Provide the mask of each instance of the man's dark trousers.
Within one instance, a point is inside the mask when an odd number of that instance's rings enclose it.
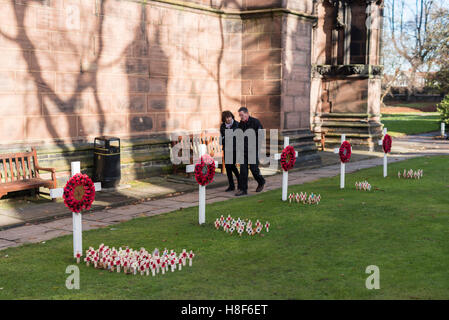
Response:
[[[247,192],[248,186],[248,165],[253,176],[260,186],[265,184],[265,180],[260,173],[259,167],[258,154],[258,130],[263,128],[263,127],[259,120],[250,116],[247,121],[240,121],[238,128],[242,129],[243,132],[245,132],[249,129],[254,130],[255,135],[256,139],[255,144],[256,160],[254,164],[249,164],[248,157],[249,159],[248,141],[246,136],[244,142],[244,163],[240,165],[240,187],[242,191]]]
[[[236,176],[238,184],[238,189],[240,189],[240,175],[238,170],[235,164],[225,164],[225,167],[229,184],[229,186],[231,189],[235,189],[235,186],[233,178],[233,172],[235,176]]]
[[[241,190],[247,192],[248,186],[248,165],[253,176],[258,183],[258,185],[263,185],[265,184],[265,180],[261,174],[259,169],[259,165],[258,163],[256,164],[241,164],[240,167],[240,186]]]

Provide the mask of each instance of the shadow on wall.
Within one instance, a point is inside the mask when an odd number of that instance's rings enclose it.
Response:
[[[57,62],[52,52],[35,51],[41,48],[30,39],[28,26],[25,22],[29,6],[38,4],[45,5],[45,0],[26,1],[17,5],[15,0],[11,0],[10,4],[13,10],[17,27],[15,37],[0,30],[0,34],[7,40],[16,44],[20,49],[27,66],[27,78],[34,83],[26,85],[36,89],[35,94],[38,101],[42,102],[42,112],[39,117],[27,118],[26,124],[27,140],[40,139],[38,130],[46,129],[57,144],[65,153],[70,151],[68,143],[76,144],[80,140],[78,136],[80,132],[84,132],[83,123],[76,116],[82,104],[81,94],[90,88],[94,93],[96,104],[96,112],[100,117],[100,135],[103,134],[104,122],[104,111],[100,100],[97,94],[97,69],[83,70],[80,62],[80,70],[76,73],[66,74],[49,72],[45,71],[59,71]],[[85,52],[80,52],[78,47],[69,40],[65,33],[58,33],[58,43],[63,43],[66,51],[68,47],[73,56],[82,57]],[[68,82],[74,85],[74,89],[70,89],[71,94],[67,95],[58,92],[54,85],[55,81],[62,84]],[[102,40],[103,24],[103,2],[101,2],[99,16],[97,22],[96,31],[98,38]],[[90,63],[91,67],[97,65],[103,49],[103,42],[100,40],[98,49]],[[40,64],[42,60],[54,62],[44,70]],[[51,115],[58,115],[56,121],[52,121]],[[66,133],[69,141],[60,138]],[[39,59],[38,53],[42,55],[48,55]],[[52,49],[55,45],[56,41],[51,43]],[[58,91],[65,91],[63,86]],[[67,160],[66,166],[70,165]]]
[[[13,15],[15,30],[8,27],[0,28],[0,36],[5,39],[9,48],[19,48],[24,62],[23,83],[17,80],[17,84],[28,89],[27,94],[33,95],[42,106],[33,117],[26,117],[26,134],[24,141],[34,144],[51,139],[63,155],[60,167],[69,168],[71,161],[79,160],[78,147],[83,145],[92,146],[92,136],[115,134],[117,128],[121,135],[132,137],[155,131],[164,131],[167,113],[166,104],[166,86],[169,64],[169,58],[158,45],[160,34],[157,25],[153,25],[153,44],[150,43],[147,27],[146,5],[108,0],[93,2],[84,2],[75,6],[78,11],[78,24],[72,33],[65,20],[67,11],[56,6],[61,5],[70,10],[69,4],[64,2],[52,3],[52,8],[47,1],[31,0],[19,4],[11,0],[8,6]],[[139,10],[140,19],[134,31],[134,36],[124,30],[111,33],[111,29],[119,30],[122,25],[117,19],[131,19],[119,11],[122,4],[125,9]],[[149,73],[150,65],[149,46],[157,51],[157,69]],[[152,88],[158,87],[157,96],[151,96],[150,80],[154,80]],[[124,31],[123,37],[132,39],[128,45],[120,46],[125,43],[119,33]],[[119,12],[120,17],[110,17],[112,7],[112,14]],[[116,82],[124,79],[128,82],[124,85]],[[111,34],[119,35],[118,39],[114,39]],[[29,113],[25,110],[21,115],[25,116]],[[105,31],[105,21],[109,19],[108,23]],[[161,81],[166,84],[158,86]],[[42,43],[49,44],[46,48]]]
[[[150,25],[148,16],[152,14],[151,7],[141,3],[139,10],[140,19],[135,28],[134,34],[135,36],[125,51],[132,52],[132,56],[126,55],[125,70],[128,80],[128,113],[129,117],[128,124],[128,136],[141,140],[140,146],[132,147],[129,153],[122,154],[122,168],[126,170],[131,166],[133,172],[132,177],[139,178],[147,176],[154,171],[165,170],[166,166],[164,159],[160,159],[154,154],[169,154],[168,145],[153,143],[159,138],[151,132],[162,132],[167,130],[167,119],[171,116],[167,107],[167,93],[168,77],[170,73],[170,59],[164,50],[161,38],[161,31],[156,24]]]
[[[7,40],[0,44],[19,50],[25,64],[23,72],[27,82],[17,84],[32,88],[28,94],[33,94],[42,106],[38,114],[32,117],[26,117],[27,134],[24,140],[31,144],[44,140],[44,132],[61,151],[61,167],[70,168],[70,162],[81,160],[77,147],[83,144],[93,145],[92,141],[86,141],[93,136],[99,136],[111,133],[110,115],[124,119],[126,129],[120,128],[123,133],[131,137],[148,137],[149,132],[165,130],[167,112],[166,107],[166,85],[159,90],[156,97],[151,96],[150,79],[166,81],[169,73],[169,58],[158,45],[160,34],[158,28],[154,28],[154,43],[150,44],[147,28],[146,5],[128,4],[137,6],[140,11],[140,23],[137,23],[132,40],[120,50],[113,53],[113,59],[101,59],[110,53],[111,46],[107,47],[108,52],[104,52],[106,45],[112,40],[105,35],[106,6],[110,7],[117,4],[117,1],[107,0],[92,2],[83,2],[78,6],[80,18],[79,30],[73,33],[63,32],[67,26],[58,25],[60,17],[55,18],[56,13],[61,11],[47,5],[47,1],[31,0],[18,4],[12,0],[8,4],[15,20],[15,31],[8,27],[0,28],[0,36]],[[127,84],[120,98],[115,93],[113,76],[103,82],[106,71],[122,68]],[[142,154],[147,153],[149,146],[135,151],[132,147],[129,156],[125,154],[125,166],[134,162],[146,161],[147,167],[155,164],[146,158],[142,159]],[[150,45],[159,52],[157,70],[149,74],[150,58],[149,53]],[[30,26],[29,17],[36,17],[37,13],[45,13],[47,19],[37,19],[36,24]],[[141,172],[139,166],[130,166],[137,176]],[[48,48],[42,49],[42,41],[35,40],[47,37],[42,40],[48,44]],[[61,60],[62,55],[70,56],[71,61]],[[155,145],[157,154],[159,148],[165,152],[160,143]],[[40,29],[51,28],[51,33]],[[96,15],[92,13],[95,4]],[[105,94],[104,88],[111,89]],[[25,109],[23,116],[28,114]],[[36,37],[41,30],[41,35]],[[85,169],[82,163],[83,173]]]
[[[281,59],[280,36],[272,32],[259,33],[257,28],[272,28],[270,24],[249,27],[254,29],[250,38],[241,39],[248,27],[239,19],[205,16],[195,13],[148,4],[138,4],[134,2],[109,0],[80,2],[81,28],[75,32],[60,32],[53,16],[56,7],[46,6],[47,1],[30,0],[19,4],[10,0],[9,5],[13,11],[17,27],[16,33],[0,28],[1,35],[20,48],[27,65],[25,71],[36,89],[34,94],[37,100],[42,101],[41,115],[26,118],[30,141],[41,139],[39,132],[47,131],[53,140],[58,142],[63,154],[74,155],[64,157],[65,167],[70,167],[70,161],[75,160],[78,155],[73,154],[73,146],[99,135],[114,134],[113,129],[118,126],[122,135],[134,138],[159,139],[156,134],[176,129],[178,120],[181,127],[186,127],[200,118],[205,124],[219,122],[221,110],[229,109],[235,112],[242,104],[262,115],[270,110],[264,122],[264,127],[278,127],[280,122],[275,116],[280,108]],[[45,24],[51,25],[51,48],[43,51],[35,37],[36,31],[27,21],[33,12],[35,16],[46,12],[45,20],[40,16],[35,23],[42,24],[39,28],[45,30]],[[130,169],[140,173],[139,163],[146,167],[158,163],[142,156],[150,148],[163,151],[161,144],[155,143],[153,147],[148,146],[130,150],[129,163],[135,161],[137,165]],[[163,25],[164,19],[152,16],[156,12],[151,7],[177,12],[169,17],[174,25]],[[242,9],[241,1],[235,0],[209,3],[215,7],[237,8]],[[60,52],[73,57],[68,71],[65,63],[60,63]],[[177,72],[198,73],[202,76],[189,78],[175,77]],[[198,28],[206,38],[195,39],[195,32],[189,32],[194,24]],[[123,23],[114,14],[122,19],[127,18],[131,28],[122,30]],[[114,79],[125,79],[126,85],[114,86]],[[182,60],[182,70],[170,70],[171,66],[178,66],[178,60]],[[215,27],[205,25],[203,20],[213,22]],[[110,38],[115,28],[118,39]],[[183,91],[179,98],[173,99],[179,94],[178,85]],[[211,49],[208,40],[213,40],[215,45]],[[251,83],[249,92],[245,92],[247,83]],[[185,21],[177,22],[181,17],[187,17]],[[125,10],[130,10],[131,14],[128,18]],[[242,49],[249,48],[246,53],[242,54]],[[153,23],[152,19],[159,19],[158,23]],[[47,36],[50,32],[41,32]],[[117,42],[120,46],[114,49]]]

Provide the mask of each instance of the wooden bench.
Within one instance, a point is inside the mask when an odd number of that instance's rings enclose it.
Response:
[[[184,147],[190,151],[189,159],[192,165],[194,160],[199,158],[199,144],[205,144],[207,148],[207,152],[210,156],[214,157],[216,155],[221,153],[223,156],[223,151],[220,142],[221,137],[219,133],[203,133],[199,135],[197,134],[189,134],[190,142],[186,139],[187,140],[182,139],[187,136],[178,136],[177,140],[171,140],[171,146],[172,148],[179,143]],[[222,173],[225,174],[225,167],[224,158],[222,155]],[[173,164],[173,173],[178,173],[178,165]],[[181,149],[179,152],[179,156],[181,156]],[[188,143],[190,145],[184,145]]]
[[[37,154],[35,148],[32,148],[31,152],[26,152],[6,154],[0,154],[0,198],[10,192],[32,189],[38,190],[39,187],[45,187],[51,189],[53,189],[57,187],[56,173],[54,168],[44,168],[39,166],[38,163]],[[51,172],[51,180],[42,179],[39,174],[39,170]]]

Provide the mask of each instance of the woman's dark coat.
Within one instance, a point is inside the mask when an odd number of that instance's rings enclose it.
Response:
[[[226,127],[225,123],[222,123],[220,128],[222,147],[223,145],[224,157],[226,157],[225,144],[225,133]],[[236,139],[237,138],[233,137],[233,164],[237,163],[236,162]],[[233,131],[238,128],[239,124],[239,122],[234,119],[234,121],[230,129],[234,130]]]

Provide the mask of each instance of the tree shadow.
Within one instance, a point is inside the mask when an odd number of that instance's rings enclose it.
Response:
[[[83,103],[80,97],[83,92],[89,89],[93,90],[96,108],[96,113],[100,116],[99,123],[100,123],[99,134],[103,134],[105,120],[103,107],[97,93],[97,73],[99,61],[103,48],[103,42],[102,38],[103,28],[103,17],[104,1],[101,2],[96,29],[99,40],[100,38],[98,49],[89,64],[93,68],[84,69],[82,61],[82,57],[76,46],[62,32],[57,35],[62,37],[61,42],[70,49],[75,56],[80,58],[79,66],[79,71],[75,74],[69,74],[58,73],[61,79],[61,83],[69,82],[75,86],[71,93],[66,99],[63,94],[58,94],[55,87],[43,76],[45,71],[41,66],[37,53],[37,48],[35,44],[28,34],[27,27],[25,21],[27,14],[28,8],[33,5],[40,4],[45,5],[47,1],[41,0],[36,0],[24,1],[23,4],[17,4],[15,0],[11,0],[10,3],[13,9],[15,19],[17,26],[16,30],[17,36],[11,36],[0,30],[0,34],[6,39],[17,44],[27,65],[27,71],[29,79],[31,79],[35,86],[37,99],[42,102],[42,110],[41,117],[45,122],[45,127],[48,131],[56,145],[61,149],[63,154],[70,154],[71,151],[70,144],[75,145],[83,140],[80,134],[85,132],[83,122],[79,119],[77,114],[82,108]],[[61,115],[65,116],[65,124],[58,123],[54,123],[49,115]],[[70,135],[61,140],[59,128],[66,127]],[[26,125],[28,130],[33,130],[35,123],[29,121]],[[48,57],[55,68],[57,68],[57,63],[53,57]],[[63,157],[66,163],[66,167],[69,166],[69,157]],[[73,77],[69,79],[64,77]]]
[[[127,55],[125,61],[125,70],[128,80],[128,110],[129,118],[128,122],[129,130],[128,135],[134,140],[149,140],[160,137],[168,138],[168,134],[163,133],[167,130],[170,111],[167,107],[167,89],[170,72],[170,58],[165,51],[160,28],[157,24],[150,24],[149,17],[152,13],[152,6],[141,4],[139,10],[139,21],[136,25],[134,33],[135,37],[129,44],[126,50],[132,50],[132,57]],[[133,147],[129,155],[134,163],[132,177],[137,179],[148,177],[148,173],[164,173],[167,166],[167,160],[153,158],[150,153],[158,149],[162,152],[168,152],[167,149],[157,144],[153,146],[143,143],[141,147]],[[148,31],[151,26],[151,33]]]
[[[71,70],[66,83],[64,76],[68,74],[67,70],[60,68],[57,58],[52,51],[45,57],[49,64],[61,78],[63,85],[69,90],[59,90],[55,84],[44,77],[47,65],[41,65],[43,52],[38,50],[38,46],[31,36],[26,21],[28,9],[39,4],[45,4],[45,1],[34,0],[25,2],[21,5],[12,0],[10,0],[17,26],[14,36],[0,30],[0,35],[19,47],[26,63],[27,75],[37,89],[35,93],[38,100],[42,101],[42,110],[39,118],[46,124],[40,129],[46,129],[53,142],[61,151],[65,165],[70,168],[70,162],[79,159],[76,148],[83,142],[92,147],[93,143],[87,141],[92,135],[102,136],[108,133],[110,123],[107,113],[113,113],[118,111],[126,116],[126,139],[153,139],[155,131],[162,132],[167,130],[167,80],[169,73],[169,58],[162,48],[159,28],[155,28],[154,39],[150,40],[147,28],[147,6],[141,3],[138,8],[140,17],[131,40],[122,50],[113,51],[114,58],[101,59],[109,54],[110,46],[104,32],[107,7],[111,1],[103,0],[96,2],[96,19],[93,33],[89,34],[89,40],[94,39],[88,48],[90,55],[85,55],[71,39],[69,33],[57,32],[58,44],[64,44],[64,52],[68,52],[79,58],[79,70]],[[168,152],[168,146],[162,147],[160,142],[154,147],[138,143],[141,147],[129,147],[125,155],[133,163],[131,176],[139,178],[145,175],[147,169],[155,166],[164,167],[164,161],[155,161],[147,156],[148,152],[159,153]],[[126,76],[126,88],[123,95],[114,101],[101,94],[104,87],[112,88],[112,98],[117,97],[114,93],[114,83],[102,81],[105,68],[117,68],[118,65],[124,67],[123,72]],[[155,68],[150,74],[150,45],[157,50],[158,60],[164,64],[153,63]],[[141,198],[122,191],[115,191],[110,195],[130,198]],[[83,94],[89,95],[92,103],[86,106],[81,98]],[[61,127],[67,127],[67,132],[73,133],[66,137],[60,137]],[[61,122],[53,122],[52,114],[57,114]],[[150,91],[150,80],[155,81]],[[63,91],[72,92],[68,95],[59,92]],[[82,162],[82,171],[87,172]],[[29,130],[37,130],[30,125]],[[108,105],[109,100],[114,105]]]

